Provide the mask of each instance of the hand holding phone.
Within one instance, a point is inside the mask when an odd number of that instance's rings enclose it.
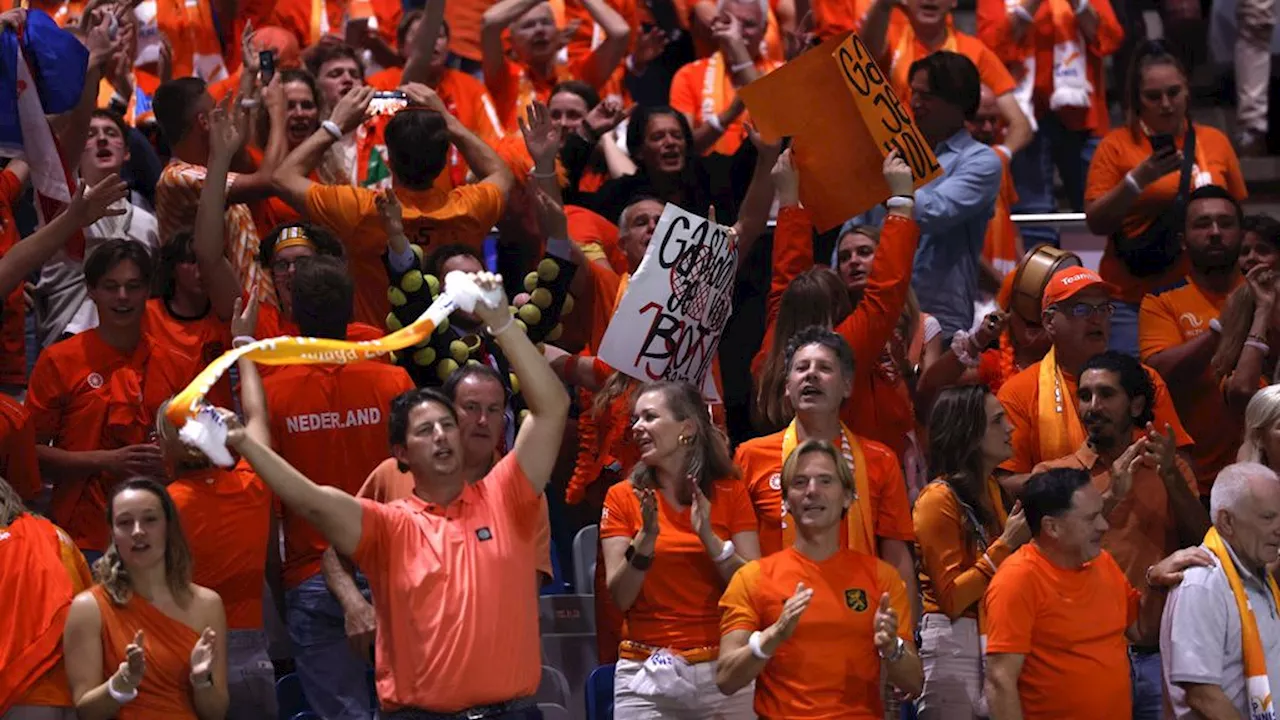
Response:
[[[275,51],[261,51],[259,54],[259,72],[261,85],[265,87],[273,79],[275,72]]]

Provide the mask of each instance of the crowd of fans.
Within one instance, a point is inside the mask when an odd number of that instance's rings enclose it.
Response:
[[[1132,9],[1104,0],[977,0],[977,36],[956,28],[953,0],[431,0],[412,10],[395,1],[33,0],[0,16],[5,53],[34,32],[54,40],[28,61],[38,82],[61,59],[81,92],[77,106],[48,120],[75,190],[60,212],[37,223],[29,189],[37,157],[9,159],[0,178],[0,718],[282,719],[273,682],[293,671],[314,714],[327,719],[541,718],[538,594],[559,579],[578,529],[599,524],[594,600],[600,664],[613,664],[615,718],[1272,718],[1280,676],[1280,316],[1280,221],[1248,213],[1240,160],[1265,142],[1273,2],[1240,0],[1239,137],[1192,121],[1188,71],[1195,17],[1167,2],[1165,42],[1133,37]],[[882,158],[885,203],[822,234],[801,201],[804,184],[863,181],[812,176],[790,147],[758,133],[737,90],[846,31],[857,31],[938,160],[942,175],[919,186],[896,151]],[[685,380],[638,381],[600,359],[604,338],[617,309],[669,203],[730,228],[738,243],[736,314],[712,369],[717,399]],[[184,440],[168,403],[229,349],[279,335],[366,342],[408,326],[447,288],[448,276],[502,299],[455,312],[426,340],[387,356],[339,364],[258,365],[245,358],[208,390],[236,462],[222,468]],[[1056,211],[1061,196],[1107,244],[1097,272],[1060,248],[1056,230],[1015,226],[1012,213]],[[813,97],[811,111],[851,99]],[[724,391],[749,376],[749,393]]]

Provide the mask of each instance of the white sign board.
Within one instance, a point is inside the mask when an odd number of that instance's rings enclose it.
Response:
[[[615,369],[642,382],[661,380],[685,380],[703,388],[704,398],[719,400],[711,370],[725,325],[732,311],[732,297],[739,260],[738,236],[729,229],[671,204],[666,205],[644,256],[614,314],[602,340],[599,357]]]

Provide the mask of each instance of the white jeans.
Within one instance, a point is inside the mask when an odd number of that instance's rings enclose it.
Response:
[[[697,691],[696,700],[691,707],[684,702],[667,700],[661,697],[642,697],[633,692],[630,687],[632,679],[640,670],[643,663],[620,658],[616,663],[614,681],[614,720],[756,720],[753,708],[754,682],[730,696],[723,695],[715,684],[717,661],[712,661],[692,665]]]
[[[920,655],[923,667],[924,681],[922,693],[917,702],[919,720],[971,720],[978,717],[975,709],[981,697],[982,687],[980,640],[977,621],[970,618],[959,618],[953,622],[945,614],[929,613],[922,617]]]
[[[1237,29],[1238,35],[1235,46],[1235,66],[1238,101],[1237,118],[1239,131],[1264,136],[1268,129],[1268,93],[1271,69],[1271,58],[1270,45],[1275,24],[1275,0],[1237,0]]]

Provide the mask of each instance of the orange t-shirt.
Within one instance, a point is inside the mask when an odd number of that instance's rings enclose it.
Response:
[[[343,240],[352,278],[355,284],[355,320],[374,326],[382,326],[390,309],[387,293],[387,276],[383,261],[387,240],[376,206],[377,191],[346,185],[327,185],[312,183],[306,194],[307,215],[314,221],[327,227]],[[484,238],[502,215],[506,202],[496,185],[482,182],[443,192],[434,188],[423,191],[395,189],[403,208],[403,222],[406,236],[429,253],[437,246],[452,243],[467,245],[480,253]]]
[[[691,125],[696,128],[706,123],[708,117],[728,109],[737,96],[732,82],[727,60],[722,53],[717,52],[707,57],[687,64],[677,71],[671,82],[669,100],[670,106],[689,117]],[[725,155],[734,155],[748,137],[746,124],[749,120],[749,114],[744,112],[727,126],[715,144],[703,154],[708,155],[714,152]],[[762,76],[780,67],[782,63],[765,58],[756,61],[756,68]]]
[[[1,302],[0,309],[0,384],[25,385],[27,381],[25,331],[25,305],[22,286],[20,282]],[[21,198],[25,187],[11,171],[5,169],[0,172],[0,258],[8,253],[20,239],[18,228],[13,213],[13,208]]]
[[[271,412],[271,432],[276,451],[306,477],[321,485],[334,486],[353,496],[369,474],[389,453],[388,418],[391,400],[415,386],[402,368],[369,361],[347,365],[285,366],[264,379],[264,387]],[[329,543],[303,518],[284,506],[282,516],[284,543],[283,571],[285,586],[290,589],[320,572],[320,558]]]
[[[1012,438],[1013,456],[1000,465],[1000,469],[1015,473],[1029,473],[1039,463],[1056,459],[1040,457],[1038,406],[1040,363],[1037,362],[1005,382],[998,393],[998,398],[1002,404],[1013,430]],[[1154,387],[1154,425],[1162,431],[1166,424],[1172,425],[1179,449],[1193,445],[1193,440],[1183,427],[1164,381],[1156,371],[1144,365]],[[1064,369],[1062,390],[1064,401],[1076,402],[1079,381]]]
[[[7,395],[0,393],[0,474],[14,489],[25,502],[32,502],[40,496],[43,487],[36,451],[36,432],[34,423],[29,412],[23,405]]]
[[[281,27],[294,35],[302,49],[315,44],[326,33],[341,37],[344,33],[344,25],[349,3],[339,0],[324,0],[325,11],[322,19],[313,16],[314,0],[276,0],[267,24]],[[397,0],[369,0],[377,26],[376,33],[392,48],[396,47],[396,31],[403,12],[402,4]]]
[[[1053,111],[1070,130],[1088,130],[1098,137],[1111,130],[1106,91],[1105,58],[1118,51],[1125,38],[1124,31],[1115,14],[1110,0],[1090,0],[1098,20],[1094,40],[1084,44],[1086,73],[1084,78],[1091,86],[1090,107],[1050,110],[1050,102],[1054,89],[1054,48],[1056,44],[1053,1],[1042,2],[1034,17],[1034,23],[1026,32],[1021,43],[1012,41],[1012,23],[1004,0],[977,0],[977,35],[999,58],[1011,67],[1016,66],[1020,75],[1026,74],[1021,64],[1029,57],[1035,61],[1035,74],[1032,98],[1037,116]],[[1069,3],[1059,0],[1067,17],[1074,17]]]
[[[363,513],[360,543],[352,557],[364,571],[370,582],[378,627],[375,661],[379,704],[386,713],[408,706],[442,714],[533,695],[540,681],[540,658],[536,578],[527,570],[534,565],[539,506],[545,504],[522,469],[514,452],[510,453],[482,481],[467,485],[455,501],[444,508],[424,501],[413,494],[388,504],[362,499]]]
[[[535,99],[545,103],[549,102],[552,89],[560,82],[571,80],[581,80],[590,84],[588,79],[583,76],[582,70],[590,58],[584,58],[576,63],[554,63],[552,77],[544,78],[531,72],[526,65],[509,59],[504,60],[504,69],[495,77],[486,76],[484,82],[493,100],[502,129],[507,133],[519,133],[518,119],[523,117],[527,107]]]
[[[781,474],[784,462],[782,455],[784,430],[770,435],[754,438],[738,445],[734,463],[741,471],[759,525],[758,529],[762,556],[767,556],[783,550]],[[868,464],[867,473],[870,489],[871,514],[874,519],[874,530],[877,537],[911,542],[915,539],[904,479],[897,456],[885,445],[859,437],[858,441]],[[842,547],[848,547],[847,526],[842,531]]]
[[[1153,152],[1149,140],[1140,133],[1136,136],[1127,126],[1114,129],[1101,140],[1090,163],[1084,199],[1088,204],[1100,198],[1124,181],[1125,175],[1144,161]],[[1248,193],[1238,160],[1230,140],[1216,128],[1195,124],[1197,156],[1205,159],[1206,169],[1193,164],[1192,189],[1206,183],[1224,187],[1239,201],[1246,200]],[[1190,271],[1189,261],[1185,253],[1164,272],[1142,278],[1133,276],[1117,255],[1113,240],[1109,239],[1099,266],[1101,278],[1120,287],[1119,299],[1132,304],[1140,303],[1143,296],[1173,285]],[[1126,236],[1133,237],[1146,230],[1156,218],[1168,210],[1177,194],[1181,171],[1175,171],[1150,184],[1133,203],[1121,227]],[[1196,176],[1208,172],[1208,183],[1197,182]],[[1176,147],[1182,149],[1183,137],[1175,136]]]
[[[217,592],[224,602],[228,630],[261,630],[263,626],[263,588],[270,535],[272,494],[247,462],[242,459],[233,469],[211,468],[185,473],[170,484],[167,489],[178,510],[191,553],[193,564],[193,582]]]
[[[1131,489],[1106,518],[1110,526],[1102,539],[1102,546],[1112,556],[1132,586],[1145,586],[1147,569],[1182,547],[1176,521],[1170,511],[1169,493],[1159,473],[1143,465],[1133,475]],[[1094,487],[1100,492],[1106,492],[1112,485],[1109,465],[1100,462],[1096,453],[1086,445],[1069,456],[1040,464],[1035,471],[1064,468],[1089,471]],[[1164,602],[1150,602],[1142,610],[1146,618],[1142,625],[1153,633],[1152,637],[1142,638],[1139,644],[1151,647],[1159,644],[1158,634]],[[1195,477],[1190,467],[1179,457],[1176,466],[1193,493],[1196,492]]]
[[[357,498],[371,499],[384,504],[403,499],[413,494],[414,482],[412,474],[400,471],[395,458],[388,458],[374,469],[356,494]],[[549,578],[555,576],[551,559],[549,509],[545,500],[542,504],[541,520],[537,531],[536,570]]]
[[[65,533],[44,518],[23,513],[8,527],[0,526],[0,566],[5,570],[0,576],[0,596],[7,611],[0,620],[0,668],[0,715],[14,706],[73,707],[63,660],[62,634],[66,615],[74,596],[92,584],[92,577],[83,555]]]
[[[935,481],[922,489],[912,509],[919,571],[918,576],[924,613],[943,613],[952,618],[967,617],[977,620],[979,602],[996,570],[981,561],[983,552],[998,567],[1012,552],[1000,537],[1003,527],[994,517],[984,529],[990,542],[984,551],[954,492],[945,482]]]
[[[1243,416],[1228,409],[1211,366],[1207,365],[1196,382],[1177,385],[1170,391],[1179,416],[1187,418],[1185,425],[1196,441],[1191,453],[1200,495],[1207,496],[1218,473],[1223,467],[1236,461],[1236,455],[1243,438]],[[1190,341],[1210,330],[1209,321],[1219,317],[1228,296],[1219,296],[1199,287],[1188,276],[1187,284],[1179,288],[1144,298],[1139,315],[1139,345],[1141,358],[1146,361],[1152,356]]]
[[[908,73],[911,64],[939,50],[950,49],[969,58],[977,68],[982,84],[990,88],[994,96],[998,97],[1014,90],[1016,84],[1012,76],[999,57],[978,38],[952,29],[948,40],[943,47],[933,48],[926,47],[914,34],[909,22],[904,25],[889,24],[886,46],[890,59],[880,66],[888,69],[887,74],[893,89],[904,106],[909,106],[911,94]],[[911,35],[909,46],[904,40],[907,34]],[[953,43],[955,47],[947,47]]]
[[[881,664],[874,643],[874,619],[882,594],[889,593],[891,606],[899,616],[898,637],[914,645],[911,606],[903,581],[892,566],[873,557],[845,549],[818,563],[791,547],[760,560],[749,562],[735,573],[718,605],[722,613],[720,633],[764,630],[779,619],[784,603],[795,593],[798,582],[814,590],[814,595],[799,621],[792,637],[781,644],[756,680],[754,711],[762,717],[782,719],[879,720],[885,716],[881,696]]]
[[[91,329],[51,345],[42,352],[33,369],[26,405],[35,426],[37,442],[72,452],[108,450],[149,442],[156,410],[166,400],[186,386],[192,359],[173,348],[149,342],[145,335],[131,354],[115,349],[102,340],[97,329]],[[84,478],[55,482],[49,514],[58,525],[66,530],[82,549],[103,551],[107,548],[106,499],[109,489],[122,479],[100,472]]]
[[[206,168],[173,158],[163,170],[156,191],[155,205],[161,243],[165,243],[180,231],[194,229],[200,198],[207,172]],[[241,286],[246,289],[256,287],[259,301],[264,304],[275,303],[271,274],[260,271],[257,260],[260,238],[249,206],[245,204],[228,205],[225,214],[225,253],[241,281]],[[228,190],[233,186],[237,176],[232,172],[227,179]]]
[[[260,239],[268,236],[277,227],[286,223],[295,223],[301,221],[301,215],[283,199],[277,196],[273,196],[248,204]],[[245,149],[255,167],[260,167],[264,157],[263,150],[257,147],[250,146]],[[320,176],[315,170],[308,174],[308,178],[314,182],[320,182]]]
[[[652,565],[645,574],[644,583],[635,601],[626,613],[622,639],[653,647],[686,650],[718,647],[720,636],[720,613],[717,603],[723,591],[723,582],[714,562],[693,530],[688,509],[681,510],[671,506],[662,493],[657,491],[659,532]],[[716,535],[727,540],[738,533],[756,530],[756,519],[746,487],[738,478],[715,480],[711,497],[711,523]],[[616,537],[632,538],[642,527],[641,509],[632,484],[625,480],[615,484],[607,490],[599,531],[601,540]]]
[[[1136,621],[1140,597],[1107,550],[1080,568],[1068,569],[1054,565],[1032,541],[1021,547],[1000,567],[983,598],[987,640],[986,654],[1020,654],[1026,657],[1017,683],[1023,715],[1028,720],[1044,720],[1068,718],[1128,718],[1131,714],[1130,665],[1125,630]]]
[[[221,80],[226,76],[227,71],[217,30],[214,25],[214,11],[210,0],[157,0],[156,5],[155,28],[169,40],[172,50],[172,78],[196,76],[209,81]],[[219,18],[223,23],[227,18]]]
[[[125,660],[125,649],[132,641],[139,629],[144,630],[146,670],[135,699],[116,710],[116,720],[152,720],[159,717],[168,720],[198,720],[193,703],[190,676],[190,652],[199,639],[199,633],[191,627],[167,615],[136,593],[132,594],[126,605],[117,605],[111,600],[103,586],[97,584],[89,591],[98,603],[102,628],[103,677],[110,677]]]
[[[201,317],[183,318],[175,315],[163,298],[153,298],[147,302],[144,329],[154,342],[173,348],[192,359],[186,380],[191,381],[207,366],[231,348],[230,325],[219,320],[210,306]],[[231,384],[229,375],[224,375],[207,394],[207,398],[214,406],[230,409],[233,405]]]
[[[444,16],[449,28],[449,52],[478,63],[482,58],[480,42],[483,14],[497,0],[468,0],[464,2],[451,2],[445,4]]]

